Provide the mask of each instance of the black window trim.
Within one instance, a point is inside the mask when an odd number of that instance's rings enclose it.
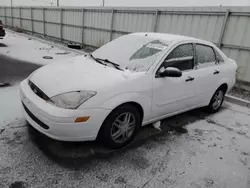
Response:
[[[181,72],[187,72],[195,69],[195,65],[196,55],[195,43],[190,41],[190,42],[178,44],[164,57],[162,62],[161,62],[159,67],[158,67],[156,72],[155,73],[155,78],[159,78],[158,73],[162,66],[162,65],[166,59],[173,51],[174,50],[178,47],[184,45],[191,44],[193,49],[193,69],[189,69]]]
[[[200,45],[212,48],[213,51],[215,56],[215,65],[218,64],[219,60],[218,62],[217,56],[217,52],[216,54],[214,47],[210,45],[207,44],[197,43],[198,42],[194,43],[195,56],[196,56],[195,60],[195,64],[196,68],[198,65],[198,61],[197,54],[196,45]],[[207,63],[209,63],[208,61]]]

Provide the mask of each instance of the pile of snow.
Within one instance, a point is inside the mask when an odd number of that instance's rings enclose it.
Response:
[[[0,48],[0,54],[13,58],[20,60],[38,64],[45,65],[52,62],[71,57],[74,57],[80,55],[81,53],[74,52],[65,48],[60,48],[60,47],[46,43],[46,41],[42,42],[41,40],[37,40],[34,38],[29,38],[29,36],[19,34],[8,30],[6,36],[4,40],[0,40],[0,43],[3,43]]]

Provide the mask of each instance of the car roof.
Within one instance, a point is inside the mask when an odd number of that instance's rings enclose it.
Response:
[[[143,32],[145,33],[133,33],[130,35],[139,36],[143,36],[152,38],[154,40],[163,40],[168,42],[171,41],[173,43],[177,43],[183,41],[183,42],[186,41],[190,41],[197,42],[205,44],[213,45],[213,43],[203,40],[196,38],[180,35],[171,34],[163,33]]]

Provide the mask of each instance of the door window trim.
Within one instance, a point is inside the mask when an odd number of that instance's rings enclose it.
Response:
[[[196,57],[195,56],[196,52],[195,47],[195,43],[191,41],[189,41],[184,43],[178,44],[171,49],[163,59],[161,63],[158,64],[160,64],[156,70],[155,74],[155,78],[159,78],[158,74],[157,74],[161,68],[162,66],[162,65],[166,59],[174,50],[180,46],[184,45],[191,44],[193,49],[192,52],[193,50],[193,67],[194,68],[183,71],[180,72],[186,72],[193,71],[195,68],[195,61]]]
[[[226,63],[225,62],[225,61],[223,57],[222,57],[220,53],[217,49],[213,47],[214,53],[215,51],[216,59],[216,64]],[[221,57],[218,57],[219,56]],[[222,61],[221,62],[221,60],[222,60]]]

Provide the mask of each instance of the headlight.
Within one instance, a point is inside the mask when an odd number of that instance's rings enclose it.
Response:
[[[56,106],[63,108],[70,109],[75,109],[77,108],[86,101],[97,94],[96,93],[95,91],[73,91],[75,92],[71,92],[65,93],[52,97],[49,102],[55,105]]]

